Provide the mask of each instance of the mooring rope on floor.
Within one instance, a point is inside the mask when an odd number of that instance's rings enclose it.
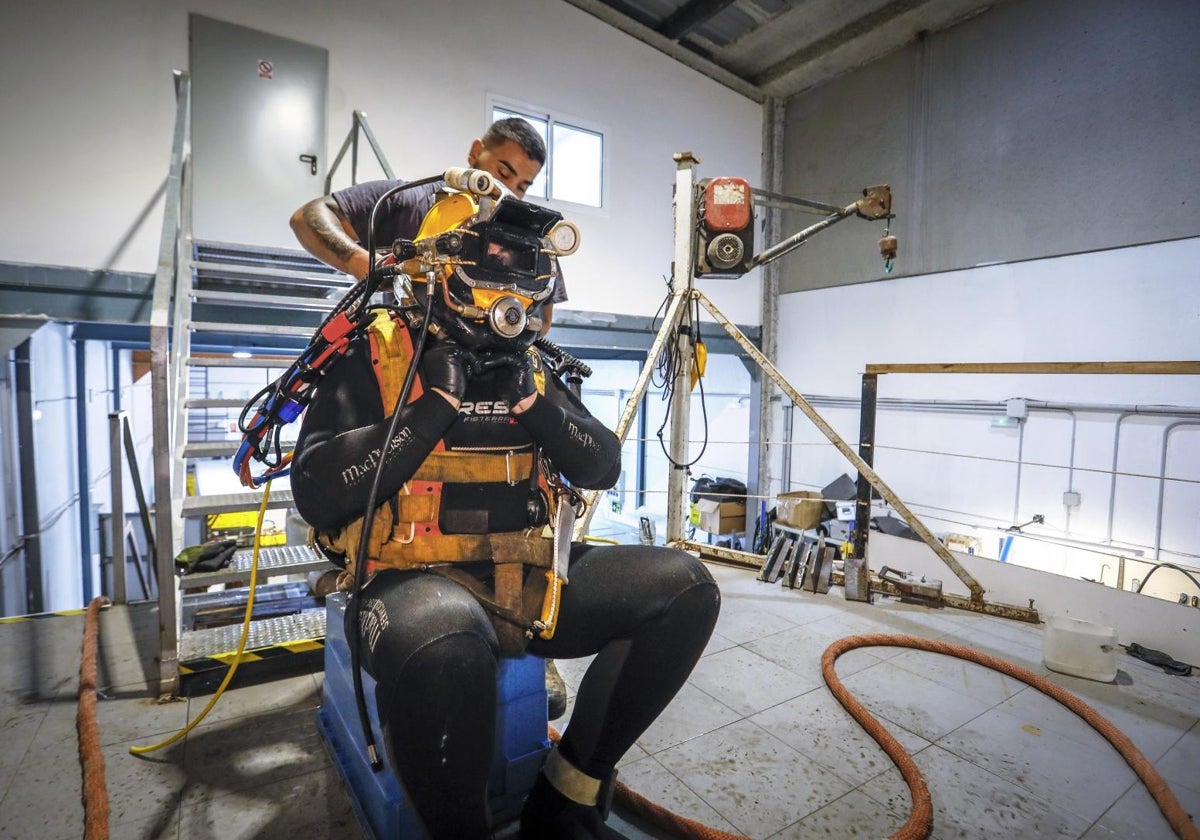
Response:
[[[907,820],[888,840],[924,840],[932,830],[933,816],[932,800],[928,787],[913,758],[874,716],[846,688],[837,675],[834,665],[839,656],[855,648],[875,646],[907,647],[961,658],[1014,677],[1065,706],[1099,732],[1123,757],[1149,791],[1176,835],[1184,840],[1200,840],[1200,833],[1165,781],[1141,751],[1110,721],[1078,697],[1047,679],[1010,662],[965,647],[903,634],[860,634],[837,640],[824,651],[821,661],[822,675],[832,694],[889,756],[908,785],[913,805]],[[654,803],[618,781],[613,799],[623,810],[674,837],[704,840],[750,840],[745,837],[714,828],[682,816]],[[559,734],[551,728],[551,739],[556,740]]]
[[[82,648],[78,696],[77,725],[83,781],[82,792],[85,819],[84,840],[106,840],[109,836],[109,805],[105,776],[105,763],[101,749],[96,712],[97,696],[97,672],[98,622],[100,608],[111,603],[107,597],[99,596],[92,600],[86,611]]]

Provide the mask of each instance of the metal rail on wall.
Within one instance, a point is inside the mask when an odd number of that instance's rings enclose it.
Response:
[[[332,191],[333,175],[341,163],[348,149],[351,151],[351,185],[358,184],[357,180],[360,133],[364,136],[384,174],[389,179],[395,179],[395,176],[367,121],[366,113],[356,110],[352,113],[352,125],[348,134],[327,173],[323,191],[328,196]]]
[[[1006,374],[1093,375],[1097,374],[1152,375],[1200,375],[1200,361],[1139,361],[1135,362],[1003,362],[887,364],[868,364],[862,377],[861,391],[859,456],[865,463],[871,463],[876,446],[875,427],[879,376],[889,374]],[[865,557],[868,538],[871,497],[871,484],[860,471],[857,485],[854,532],[854,557]],[[942,598],[949,603],[955,597],[943,594]],[[950,568],[958,574],[956,566],[961,567],[956,561]],[[973,587],[971,601],[977,600]]]

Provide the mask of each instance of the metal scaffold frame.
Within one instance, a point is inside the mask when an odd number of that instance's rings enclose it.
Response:
[[[692,283],[695,262],[696,196],[694,169],[699,161],[689,152],[675,154],[677,169],[673,206],[675,246],[669,306],[615,431],[624,444],[648,385],[657,357],[670,340],[676,343],[677,363],[670,407],[671,417],[670,456],[672,467],[668,480],[666,544],[703,553],[712,549],[682,538],[686,518],[684,502],[690,405],[690,378],[693,362],[691,301],[699,302],[769,378],[792,401],[858,471],[860,490],[856,506],[860,526],[869,513],[870,493],[860,488],[874,488],[970,591],[969,600],[942,596],[947,605],[1034,622],[1039,620],[1036,609],[985,602],[985,590],[888,485],[870,464],[871,441],[861,441],[859,453],[848,444],[754,344]],[[844,208],[828,207],[828,217],[766,249],[752,260],[759,267],[802,245],[809,237],[854,214],[880,219],[876,205],[879,197],[864,189],[864,198]],[[855,589],[869,599],[869,571],[866,564],[867,528],[858,528],[852,556],[846,559],[844,579],[856,575]],[[587,493],[588,510],[577,524],[575,534],[579,540],[588,531],[598,492]],[[730,551],[721,554],[742,555],[746,563],[763,560],[755,554]]]

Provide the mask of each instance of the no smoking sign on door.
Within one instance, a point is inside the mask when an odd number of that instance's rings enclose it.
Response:
[[[274,67],[272,62],[268,60],[259,60],[257,63],[258,75],[260,78],[267,79],[272,79]]]

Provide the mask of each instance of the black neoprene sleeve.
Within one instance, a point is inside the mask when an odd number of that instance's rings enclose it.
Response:
[[[384,449],[383,440],[391,421],[385,416],[376,381],[362,343],[355,346],[322,381],[308,409],[297,442],[291,481],[297,509],[305,521],[319,530],[336,530],[363,515],[378,464]],[[386,448],[385,465],[377,500],[380,504],[395,495],[425,459],[456,418],[456,410],[440,395],[429,391],[401,409],[396,432]]]
[[[616,484],[621,468],[619,441],[614,434],[573,399],[564,399],[570,395],[557,381],[548,381],[547,394],[535,400],[528,410],[516,416],[516,420],[542,448],[545,454],[555,466],[572,484],[584,489],[606,489]]]

